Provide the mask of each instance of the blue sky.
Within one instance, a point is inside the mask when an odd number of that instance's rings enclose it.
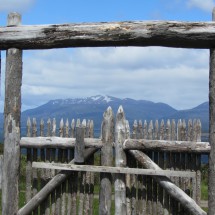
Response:
[[[40,50],[36,51],[24,51],[23,62],[22,109],[32,108],[47,102],[52,99],[65,98],[86,97],[100,94],[113,96],[121,98],[129,98],[149,100],[156,102],[165,102],[177,109],[188,109],[208,100],[209,50],[179,49],[156,47],[123,47],[121,48],[87,48]],[[58,24],[76,22],[91,22],[143,20],[209,21],[211,20],[211,12],[215,2],[211,0],[153,0],[149,1],[133,0],[120,0],[116,1],[110,0],[105,0],[101,1],[95,0],[88,1],[58,0],[0,0],[0,25],[5,27],[7,20],[7,13],[14,11],[22,13],[22,25],[49,24]],[[4,84],[5,52],[2,52],[2,70],[0,112],[3,112],[4,90]]]

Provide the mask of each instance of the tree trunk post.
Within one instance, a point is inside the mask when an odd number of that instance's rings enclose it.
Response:
[[[123,109],[121,105],[118,110],[116,118],[115,133],[115,166],[118,167],[125,167],[126,165],[126,155],[124,151],[122,146],[127,136],[126,122],[124,110]],[[115,189],[115,215],[126,215],[126,184],[125,175],[123,174],[116,174],[115,177],[114,187]]]
[[[102,129],[101,134],[102,132],[102,138],[103,146],[101,150],[101,165],[104,166],[112,166],[113,157],[112,144],[114,140],[113,138],[114,126],[114,119],[113,112],[110,106],[106,111],[103,116]],[[111,213],[111,205],[112,197],[111,199],[112,193],[112,178],[111,174],[106,173],[102,173],[100,174],[101,180],[100,192],[99,201],[99,214],[102,215],[110,215]]]
[[[209,194],[208,192],[209,198],[208,207],[209,209],[208,214],[210,215],[214,214],[215,208],[215,49],[213,48],[214,49],[210,49],[210,64],[209,83],[209,140],[211,148],[210,154],[209,157],[209,189],[208,187]],[[212,16],[212,20],[215,21],[215,7],[213,10]]]
[[[4,116],[4,154],[3,175],[2,198],[2,215],[17,214],[18,209],[19,195],[18,185],[19,183],[20,156],[20,126],[21,104],[21,95],[22,73],[22,50],[14,48],[7,49],[6,58],[5,97]],[[8,16],[8,26],[13,26],[21,24],[21,16],[17,13],[10,13]]]

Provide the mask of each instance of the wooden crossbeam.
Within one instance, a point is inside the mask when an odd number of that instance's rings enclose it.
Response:
[[[79,47],[95,47],[114,46],[112,47],[121,46],[161,46],[187,48],[210,48],[215,47],[215,22],[188,22],[166,21],[131,21],[129,22],[117,22],[85,23],[78,23],[55,25],[36,25],[12,27],[14,26],[6,27],[0,27],[0,49],[5,50],[12,47],[22,49],[45,49],[56,48]]]
[[[123,150],[148,150],[157,151],[176,152],[180,152],[201,153],[210,153],[211,148],[209,142],[203,142],[181,141],[159,140],[136,139],[126,139],[123,144]],[[50,137],[22,137],[20,143],[20,148],[56,148],[69,149],[75,147],[75,138]],[[85,146],[91,148],[98,148],[98,149],[103,147],[102,140],[98,138],[84,138]],[[113,146],[115,145],[113,142]]]
[[[59,170],[78,171],[84,171],[95,172],[112,173],[119,174],[117,173],[124,174],[128,174],[145,175],[162,176],[166,176],[185,177],[192,178],[196,177],[196,173],[194,172],[183,171],[165,170],[141,169],[139,168],[115,167],[102,166],[82,165],[69,164],[55,163],[35,162],[33,162],[32,165],[33,168],[38,168],[55,169]]]
[[[179,141],[161,140],[157,140],[137,139],[128,139],[124,141],[123,147],[124,149],[131,150],[143,150],[145,149],[155,151],[177,152],[204,153],[210,153],[211,148],[209,143],[207,142],[201,142],[183,141]]]
[[[20,147],[23,148],[58,148],[67,149],[74,148],[75,146],[75,144],[76,138],[72,138],[56,137],[22,137],[20,141]],[[95,148],[102,148],[103,145],[101,140],[97,138],[84,138],[85,145],[86,147]]]

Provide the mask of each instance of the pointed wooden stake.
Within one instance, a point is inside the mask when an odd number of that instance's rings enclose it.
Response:
[[[126,125],[127,125],[123,108],[121,105],[118,110],[116,118],[115,133],[115,166],[118,167],[125,167],[126,165],[126,155],[122,147],[124,142],[127,137],[127,132]],[[122,215],[126,214],[126,184],[125,175],[120,174],[116,174],[115,177],[114,188],[115,186],[115,215]]]
[[[114,116],[111,107],[108,107],[108,108],[103,115],[102,130],[102,138],[103,146],[101,150],[101,165],[104,166],[112,166],[113,159],[113,155],[112,146],[114,139],[113,140],[114,134],[113,136],[114,130]],[[99,201],[99,214],[103,214],[110,215],[111,213],[111,207],[112,197],[111,199],[112,193],[112,177],[110,173],[101,173],[100,176],[101,180],[100,184],[101,184],[100,188]]]

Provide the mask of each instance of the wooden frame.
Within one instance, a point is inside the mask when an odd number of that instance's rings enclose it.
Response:
[[[5,116],[4,135],[5,142],[4,147],[3,180],[2,192],[3,196],[2,200],[3,206],[2,214],[16,214],[18,209],[18,177],[20,152],[20,125],[21,103],[22,64],[22,50],[27,49],[44,49],[70,47],[83,47],[122,46],[159,46],[189,48],[199,48],[210,49],[210,76],[209,80],[210,124],[210,159],[209,163],[210,167],[209,182],[209,215],[213,214],[215,210],[215,197],[213,194],[215,190],[215,119],[215,53],[214,49],[215,45],[215,22],[151,22],[132,22],[100,23],[70,24],[59,25],[27,26],[20,25],[21,21],[21,16],[15,12],[8,15],[8,27],[0,27],[0,50],[7,50],[5,89],[5,108],[4,112]],[[115,129],[116,139],[121,146],[116,150],[117,156],[116,165],[120,167],[126,164],[124,153],[120,148],[126,138],[126,129],[121,134],[121,124]],[[116,202],[120,203],[116,213],[124,213],[126,209],[121,207],[126,200],[118,198],[125,190],[116,194]],[[125,187],[125,181],[119,174],[116,180],[117,186]],[[16,80],[15,84],[11,80]]]

